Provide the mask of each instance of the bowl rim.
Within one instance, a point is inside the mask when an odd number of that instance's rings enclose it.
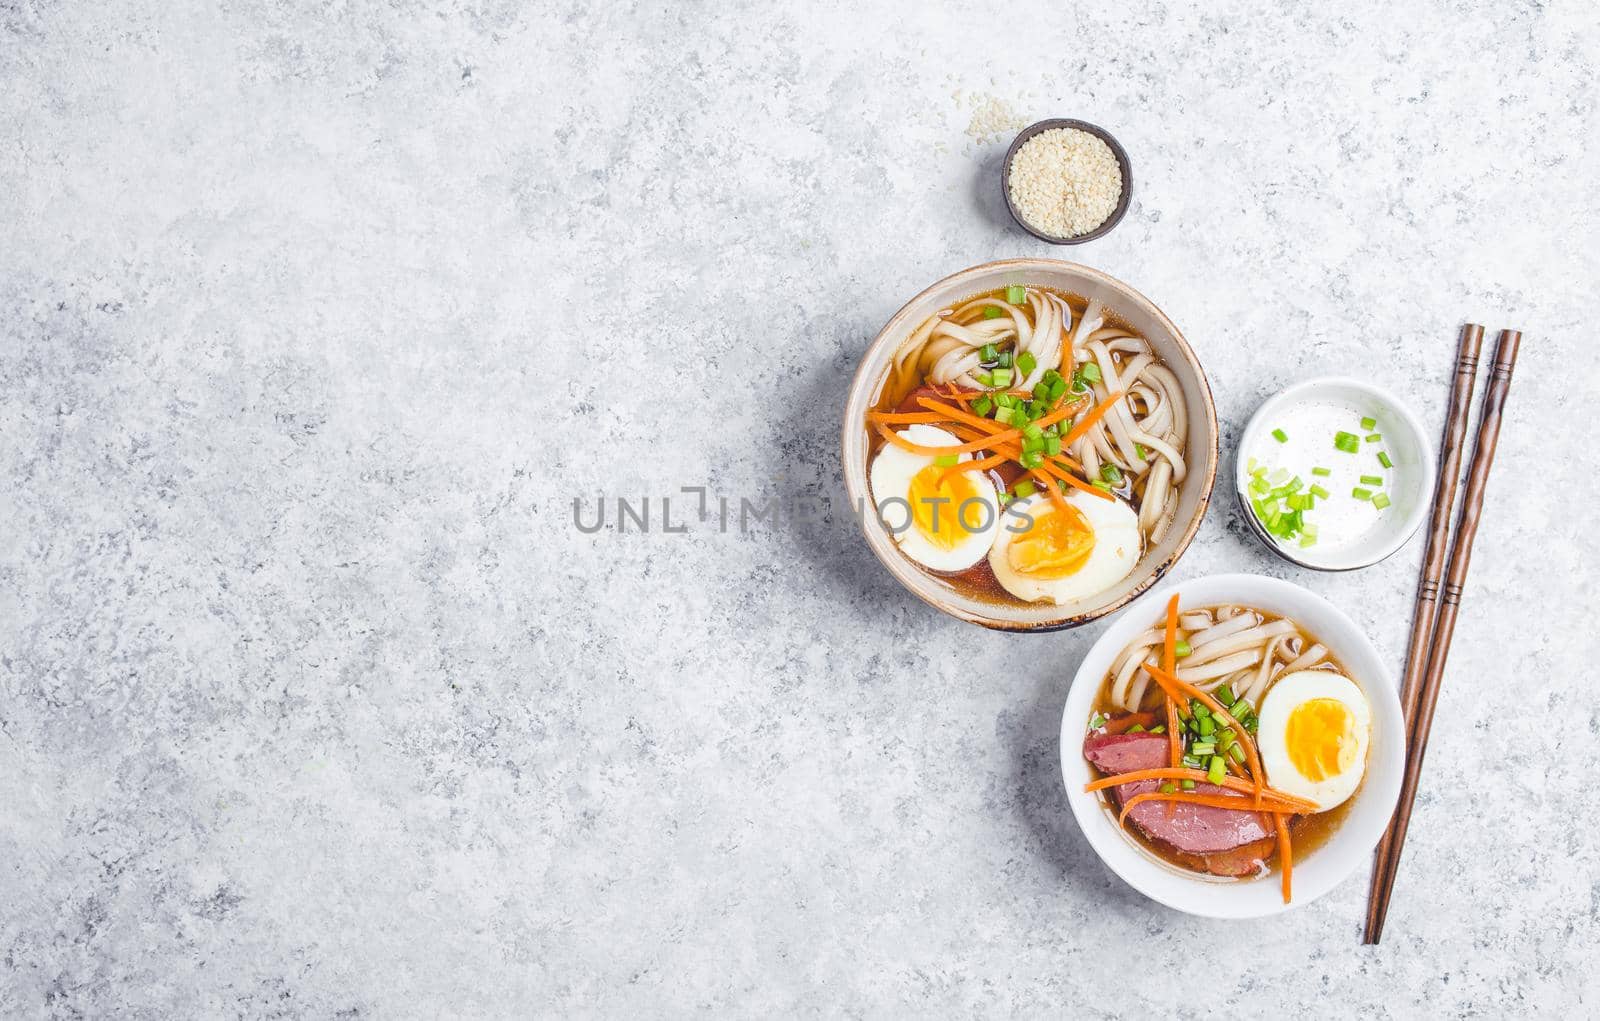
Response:
[[[1035,624],[1001,615],[976,613],[939,601],[937,593],[911,581],[925,581],[929,577],[907,563],[897,549],[881,549],[873,533],[874,514],[857,514],[858,525],[873,554],[900,584],[923,602],[952,617],[995,630],[1023,633],[1051,633],[1082,626],[1119,610],[1159,583],[1189,548],[1208,511],[1220,462],[1220,432],[1214,399],[1203,365],[1183,334],[1165,313],[1140,291],[1105,272],[1081,264],[1053,258],[1027,257],[989,261],[949,274],[918,292],[893,313],[861,353],[847,390],[841,432],[841,470],[850,507],[862,506],[867,490],[867,464],[863,464],[859,480],[849,472],[851,441],[861,427],[848,413],[856,395],[879,381],[864,374],[873,356],[910,318],[912,309],[941,290],[958,288],[964,281],[996,271],[1070,272],[1079,274],[1142,305],[1174,339],[1189,369],[1198,381],[1212,440],[1196,507],[1170,555],[1153,567],[1148,578],[1114,601],[1068,616]],[[994,603],[995,611],[1009,610],[1008,604]]]
[[[1391,557],[1409,542],[1431,511],[1431,498],[1436,485],[1436,455],[1420,417],[1391,391],[1365,380],[1344,375],[1321,375],[1294,383],[1269,396],[1250,417],[1241,431],[1233,451],[1233,487],[1235,498],[1249,530],[1266,548],[1282,559],[1297,566],[1326,573],[1343,573],[1371,567]],[[1250,506],[1244,469],[1252,439],[1260,435],[1267,415],[1288,403],[1318,389],[1346,388],[1364,392],[1405,426],[1417,446],[1421,473],[1415,481],[1418,497],[1408,515],[1387,540],[1363,548],[1363,555],[1347,563],[1329,564],[1307,558],[1275,541],[1256,518]]]
[[[1164,600],[1177,593],[1209,604],[1221,599],[1249,602],[1309,604],[1331,625],[1318,629],[1318,639],[1336,645],[1339,658],[1373,706],[1374,732],[1381,723],[1394,739],[1372,743],[1361,796],[1372,801],[1360,819],[1349,819],[1340,825],[1339,834],[1357,825],[1340,857],[1326,859],[1327,845],[1313,851],[1311,861],[1332,863],[1311,873],[1297,859],[1295,899],[1287,905],[1273,893],[1225,899],[1218,906],[1205,891],[1218,889],[1218,882],[1184,873],[1157,860],[1111,824],[1097,793],[1086,793],[1074,778],[1089,776],[1080,749],[1096,688],[1124,643],[1151,622],[1135,611],[1112,623],[1086,652],[1072,678],[1062,713],[1059,750],[1062,780],[1070,808],[1082,834],[1103,864],[1135,890],[1174,910],[1203,917],[1237,919],[1271,916],[1306,906],[1344,883],[1369,858],[1388,826],[1399,793],[1404,770],[1407,733],[1393,672],[1364,629],[1335,604],[1300,584],[1263,575],[1230,573],[1205,576],[1165,587],[1141,602],[1155,614]],[[1351,665],[1359,659],[1364,669]]]
[[[1130,160],[1124,147],[1108,130],[1094,123],[1074,118],[1048,118],[1036,122],[1022,129],[1010,145],[1001,163],[1001,189],[1007,209],[1016,224],[1035,238],[1055,245],[1075,245],[1098,239],[1108,233],[1122,221],[1130,206],[1133,183]],[[1078,129],[1094,135],[1106,143],[1116,158],[1122,178],[1122,187],[1118,202],[1105,221],[1091,231],[1074,237],[1063,237],[1046,233],[1034,227],[1017,209],[1011,197],[1010,184],[1013,158],[1022,145],[1037,134],[1057,128]]]

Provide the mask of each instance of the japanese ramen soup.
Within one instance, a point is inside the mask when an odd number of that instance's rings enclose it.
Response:
[[[1327,840],[1341,823],[1365,776],[1372,725],[1370,702],[1330,650],[1294,620],[1242,605],[1179,608],[1174,596],[1163,623],[1135,637],[1114,659],[1099,688],[1082,749],[1097,778],[1087,788],[1098,792],[1120,826],[1145,849],[1173,867],[1219,880],[1253,880],[1275,873],[1281,878],[1284,902],[1290,902],[1293,864]]]
[[[1100,303],[1044,287],[1015,285],[972,296],[928,318],[901,345],[865,425],[869,434],[869,482],[872,501],[902,554],[924,571],[967,596],[1013,604],[1064,603],[1090,599],[1123,581],[1173,524],[1180,485],[1186,474],[1187,409],[1179,380],[1143,337]]]

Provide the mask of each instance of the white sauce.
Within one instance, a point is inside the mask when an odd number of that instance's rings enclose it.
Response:
[[[1318,498],[1313,508],[1303,513],[1305,522],[1318,530],[1315,545],[1301,551],[1298,539],[1273,538],[1278,545],[1310,557],[1340,551],[1359,543],[1384,515],[1395,512],[1393,506],[1380,511],[1370,500],[1358,500],[1350,495],[1354,488],[1393,494],[1395,469],[1384,469],[1377,456],[1387,449],[1386,440],[1369,443],[1364,438],[1371,432],[1382,432],[1382,422],[1371,431],[1360,427],[1363,417],[1375,417],[1374,410],[1319,400],[1283,408],[1273,416],[1277,421],[1262,421],[1263,430],[1246,453],[1245,474],[1248,485],[1250,457],[1270,475],[1281,468],[1304,481],[1303,493],[1318,484],[1331,495],[1326,499]],[[1334,437],[1340,431],[1356,434],[1360,447],[1354,455],[1335,448]],[[1385,485],[1377,486],[1359,481],[1362,475],[1382,477]],[[1271,433],[1278,428],[1288,436],[1286,442],[1279,442]],[[1314,466],[1332,470],[1330,476],[1313,475]]]

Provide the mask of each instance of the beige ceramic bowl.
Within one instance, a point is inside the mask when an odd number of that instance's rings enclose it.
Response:
[[[1173,566],[1193,539],[1208,505],[1218,461],[1218,428],[1210,390],[1197,358],[1175,325],[1148,299],[1124,283],[1094,269],[1067,262],[1042,259],[1018,259],[986,263],[949,276],[914,297],[892,317],[869,345],[850,388],[843,423],[843,469],[850,505],[865,509],[858,517],[873,553],[906,588],[929,604],[954,617],[993,628],[1017,631],[1053,631],[1079,626],[1117,610],[1156,583]],[[1181,382],[1190,418],[1186,455],[1189,470],[1180,488],[1176,521],[1158,545],[1147,551],[1134,571],[1118,585],[1089,599],[1059,605],[1003,603],[965,595],[936,576],[926,573],[903,554],[872,507],[867,477],[869,440],[864,421],[884,385],[895,350],[924,319],[968,296],[1014,284],[1045,286],[1100,301],[1145,337]]]

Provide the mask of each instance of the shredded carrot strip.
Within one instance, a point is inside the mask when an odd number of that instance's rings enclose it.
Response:
[[[1084,792],[1092,792],[1144,780],[1193,780],[1199,783],[1210,783],[1207,771],[1179,766],[1138,770],[1101,778],[1085,785]],[[1279,804],[1295,814],[1311,814],[1317,811],[1318,803],[1267,787],[1263,796]],[[1254,794],[1253,783],[1229,776],[1218,786],[1244,794]]]
[[[1189,698],[1197,699],[1234,730],[1236,740],[1245,750],[1255,788],[1256,804],[1258,808],[1265,788],[1264,774],[1256,748],[1246,729],[1213,697],[1151,663],[1146,662],[1143,667],[1172,698],[1174,690]]]
[[[975,471],[984,472],[1005,464],[1010,458],[1003,454],[996,454],[985,458],[960,462],[956,465],[946,470],[941,477],[941,486],[954,475],[969,471]]]
[[[1050,476],[1043,473],[1037,469],[1029,469],[1028,474],[1039,484],[1049,497],[1050,501],[1059,510],[1064,510],[1068,507],[1065,498]]]
[[[912,453],[924,456],[937,456],[966,453],[988,449],[1004,439],[1021,437],[1020,432],[1014,431],[993,436],[983,440],[977,440],[964,444],[948,446],[932,446],[914,443],[900,436],[886,425],[880,423],[876,425],[877,431],[890,443]]]
[[[1176,649],[1176,637],[1179,602],[1179,596],[1175,593],[1167,604],[1162,656],[1163,668],[1171,673],[1175,669]],[[1175,704],[1170,695],[1163,688],[1168,724],[1169,766],[1178,768],[1182,755],[1182,741],[1177,726]]]
[[[1241,811],[1253,811],[1248,797],[1242,796],[1197,794],[1193,792],[1184,792],[1162,793],[1158,791],[1141,794],[1128,799],[1124,804],[1118,818],[1119,825],[1124,824],[1128,812],[1138,804],[1148,801],[1171,802],[1183,803]]]
[[[1116,404],[1123,396],[1123,392],[1119,391],[1111,394],[1103,401],[1081,419],[1077,420],[1072,428],[1062,439],[1062,447],[1066,448],[1087,432],[1088,429]]]
[[[944,404],[926,397],[918,399],[918,403],[926,409],[947,414],[954,420],[988,431],[1005,428],[992,420],[974,415],[967,411]],[[1074,402],[1070,404],[1063,404],[1032,423],[1042,428],[1060,421],[1073,413],[1081,402]],[[1005,431],[1019,434],[1017,430],[1009,429]],[[1063,438],[1063,447],[1068,442]]]
[[[1290,839],[1285,815],[1280,813],[1274,815],[1279,847],[1280,863],[1282,871],[1282,894],[1284,903],[1290,903],[1291,899],[1292,873],[1292,855]]]
[[[947,421],[944,416],[930,412],[891,413],[885,412],[868,412],[867,417],[868,421],[895,424],[916,424],[935,423]]]
[[[1075,470],[1079,467],[1076,462],[1064,457],[1052,458],[1047,457],[1042,463],[1039,469],[1029,469],[1030,473],[1036,478],[1040,477],[1040,470],[1056,478],[1079,490],[1103,499],[1114,499],[1113,494],[1094,486],[1073,475],[1057,462],[1064,462]],[[1020,462],[1021,452],[1017,442],[995,442],[993,449],[1006,456],[1008,460]],[[975,438],[979,434],[975,431],[959,425],[951,425],[951,431],[962,438]]]
[[[1104,728],[1107,733],[1114,734],[1121,734],[1134,725],[1141,725],[1148,727],[1154,724],[1155,720],[1154,712],[1136,712],[1107,720]]]
[[[1014,390],[1002,391],[997,390],[981,391],[958,391],[940,392],[946,399],[967,403],[971,403],[982,397],[993,397],[1002,394],[1018,397],[1031,398],[1031,391]]]

